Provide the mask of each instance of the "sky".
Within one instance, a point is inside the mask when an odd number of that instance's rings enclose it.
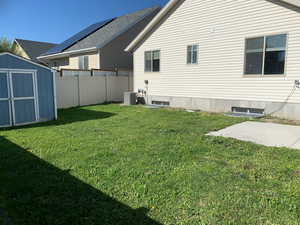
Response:
[[[5,37],[11,40],[17,38],[38,41],[42,41],[54,43],[60,43],[90,25],[97,22],[136,11],[141,9],[158,5],[164,6],[169,0],[0,0],[0,37]]]

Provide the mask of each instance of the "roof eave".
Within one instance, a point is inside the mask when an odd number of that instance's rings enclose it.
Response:
[[[297,7],[300,7],[300,1],[298,0],[279,0],[281,1],[289,4]]]
[[[97,46],[97,48],[101,49],[114,40],[118,37],[126,32],[132,28],[137,24],[144,20],[150,16],[154,13],[159,10],[161,10],[161,7],[159,6],[157,6],[153,8],[153,10],[147,13],[130,25],[126,27],[122,30],[116,34],[114,35],[108,40],[100,45]]]
[[[35,62],[29,59],[27,59],[21,56],[19,56],[9,52],[2,52],[4,53],[0,53],[0,57],[2,55],[9,55],[14,57],[28,62],[37,66],[42,67],[49,70],[53,72],[55,72],[55,70],[51,68]]]
[[[98,50],[98,48],[97,47],[93,47],[91,48],[83,49],[71,51],[65,52],[54,54],[41,56],[37,57],[37,59],[42,60],[46,60],[55,59],[59,58],[68,57],[75,54],[88,53],[93,52]]]
[[[132,52],[132,51],[139,42],[145,37],[148,32],[148,31],[152,30],[152,29],[174,6],[179,2],[183,0],[171,0],[153,19],[144,29],[129,45],[129,46],[124,50],[128,52]]]

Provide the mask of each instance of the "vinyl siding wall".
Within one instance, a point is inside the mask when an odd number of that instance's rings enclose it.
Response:
[[[198,98],[244,100],[284,102],[290,94],[294,86],[294,80],[300,79],[300,13],[265,0],[187,0],[170,15],[168,19],[157,28],[137,49],[134,54],[134,90],[145,89],[144,80],[149,80],[149,88],[148,93],[153,96],[194,97]],[[249,37],[261,36],[281,33],[288,33],[288,44],[285,76],[253,77],[244,77],[244,53],[245,39]],[[144,73],[144,52],[150,50],[161,50],[161,71],[157,73]],[[195,65],[186,65],[187,45],[199,44],[199,63]],[[300,103],[300,91],[299,88],[289,100],[290,103]]]
[[[55,59],[51,60],[50,65],[52,68],[61,69],[79,69],[78,61],[78,57],[81,55],[74,55],[67,58]],[[83,54],[82,55],[87,55],[89,58],[89,69],[99,69],[99,53],[97,52],[93,53],[89,53]],[[58,66],[59,67],[55,67],[54,65],[54,62],[56,62]]]

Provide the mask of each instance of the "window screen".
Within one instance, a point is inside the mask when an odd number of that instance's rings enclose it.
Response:
[[[145,54],[145,72],[159,72],[160,70],[160,51],[158,50],[154,51],[146,51]]]
[[[198,45],[191,45],[187,47],[187,64],[197,64],[198,62]]]
[[[283,74],[284,72],[285,65],[286,51],[286,35],[279,35],[275,36],[271,36],[266,38],[266,45],[265,60],[264,73],[267,74]]]
[[[264,38],[255,38],[251,39],[248,39],[246,42],[246,69],[245,73],[248,74],[261,74],[262,72],[263,58]]]
[[[146,52],[145,53],[145,71],[147,72],[151,72],[152,70],[152,52],[150,51]]]
[[[80,56],[78,57],[79,69],[84,70],[88,70],[89,68],[89,57],[87,56]]]
[[[160,70],[160,51],[153,51],[153,63],[152,61],[153,65],[153,72],[159,72]]]

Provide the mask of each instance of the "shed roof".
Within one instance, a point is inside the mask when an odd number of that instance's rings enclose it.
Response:
[[[2,52],[4,53],[0,53],[0,57],[3,56],[8,55],[16,58],[20,60],[25,61],[39,67],[43,67],[42,68],[52,71],[53,73],[55,70],[41,64],[32,60],[16,55],[9,52]],[[0,68],[0,69],[4,69],[2,68]]]

